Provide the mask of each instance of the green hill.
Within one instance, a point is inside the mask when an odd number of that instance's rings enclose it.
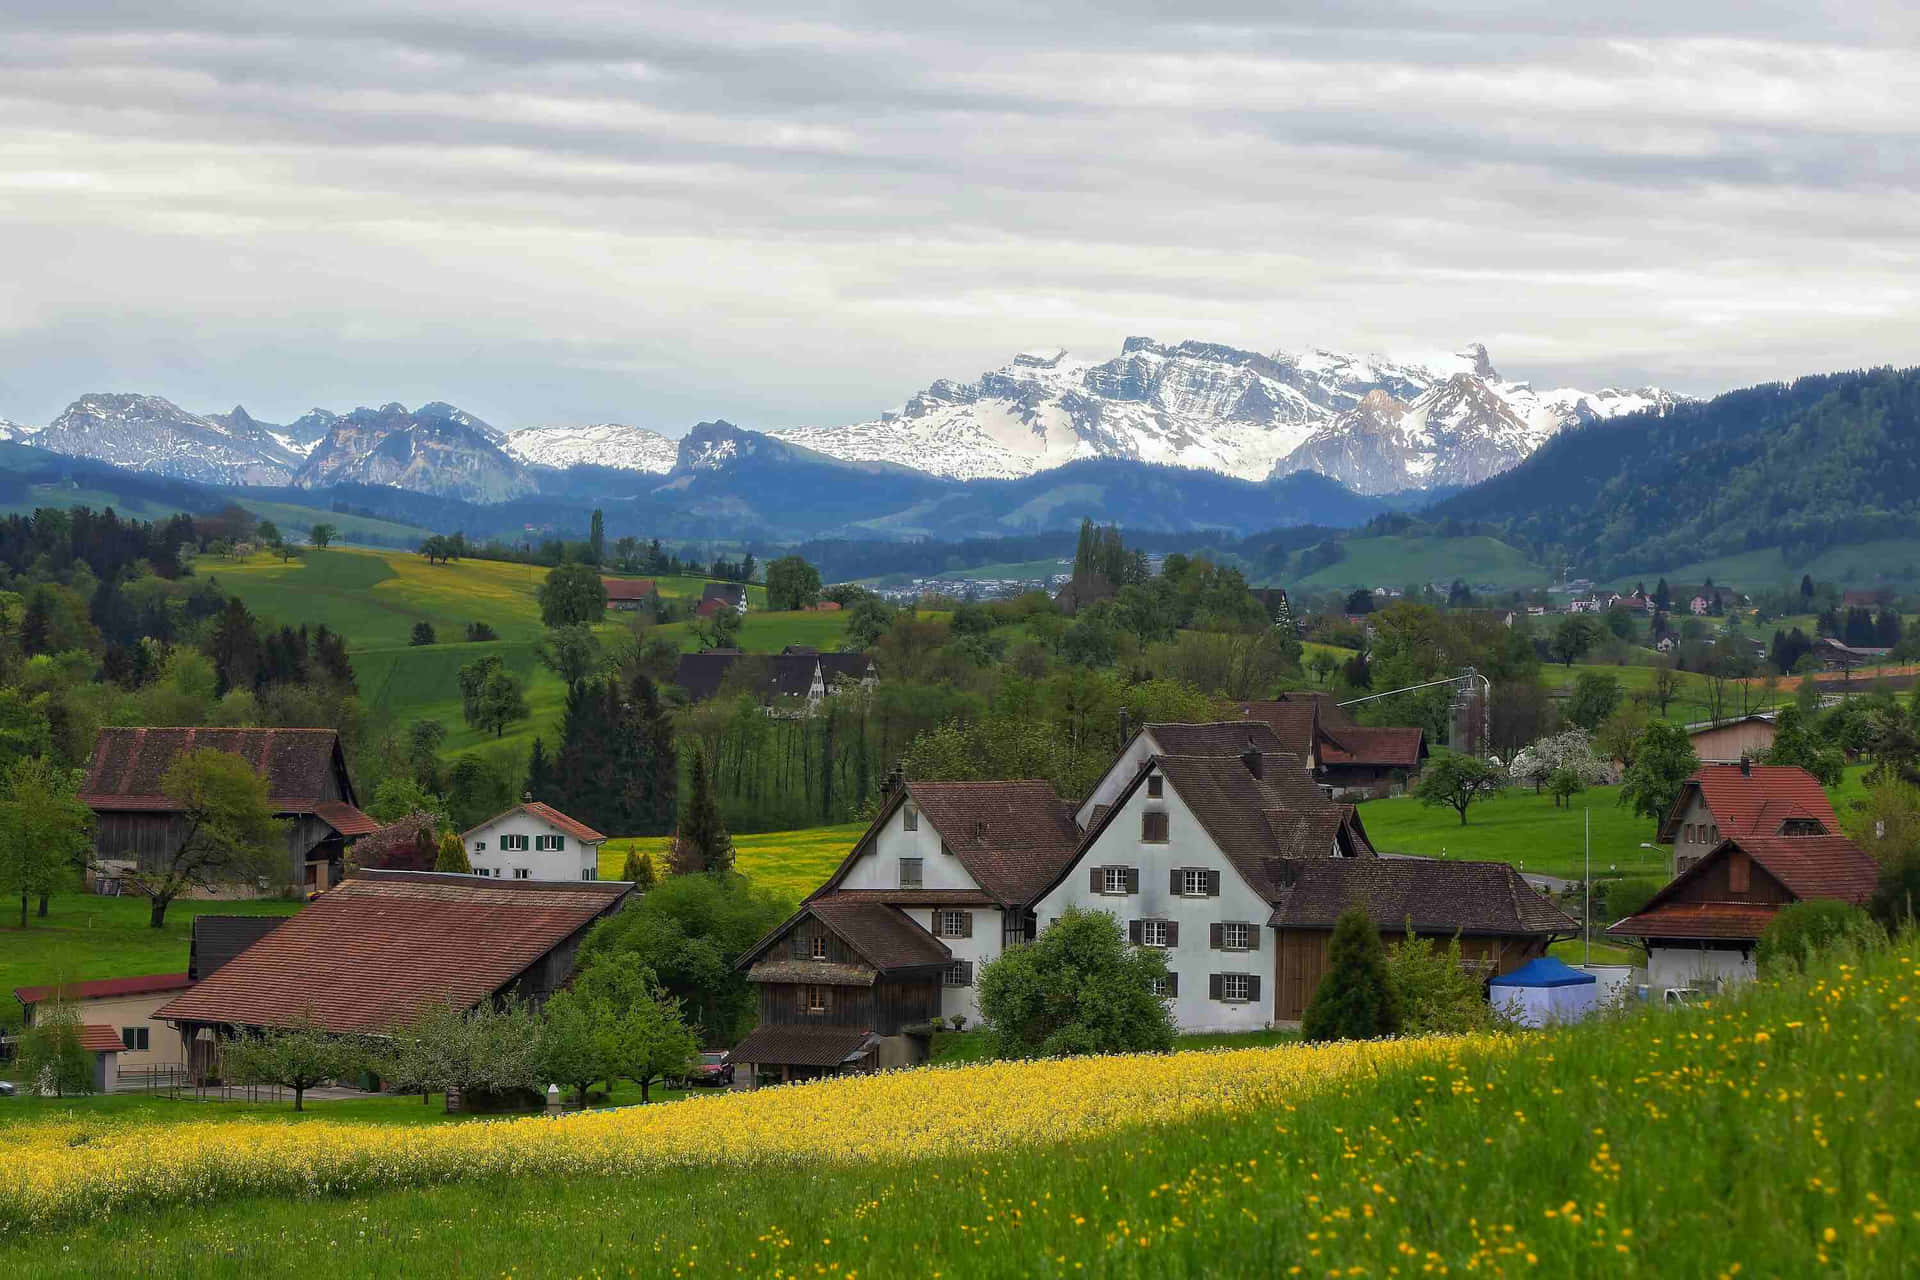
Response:
[[[1387,536],[1347,538],[1337,543],[1344,553],[1340,560],[1289,582],[1291,586],[1323,589],[1463,580],[1471,585],[1488,584],[1503,587],[1537,585],[1552,580],[1552,573],[1531,561],[1523,551],[1489,536]]]

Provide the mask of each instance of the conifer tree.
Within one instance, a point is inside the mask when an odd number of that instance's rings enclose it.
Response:
[[[530,750],[525,783],[525,792],[533,801],[547,802],[554,785],[553,765],[548,757],[542,738],[536,737]]]
[[[1336,922],[1328,948],[1328,968],[1304,1014],[1301,1026],[1303,1038],[1309,1041],[1374,1038],[1394,1034],[1400,1027],[1401,1018],[1398,999],[1389,979],[1385,950],[1377,929],[1364,908],[1356,905],[1343,912]]]
[[[696,745],[692,756],[690,797],[672,848],[673,869],[676,874],[731,871],[734,859],[734,849],[720,812],[704,753]]]
[[[640,891],[644,892],[653,888],[658,879],[650,853],[629,849],[620,879],[635,885]]]
[[[471,874],[473,870],[462,840],[458,833],[447,831],[441,837],[434,871],[448,873]]]

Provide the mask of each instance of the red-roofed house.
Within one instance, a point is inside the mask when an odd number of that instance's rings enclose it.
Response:
[[[529,800],[478,825],[461,835],[475,874],[483,877],[542,881],[598,879],[598,848],[608,837],[549,805]]]
[[[32,1027],[37,1010],[48,1000],[56,997],[73,1005],[82,1023],[109,1028],[120,1069],[173,1065],[183,1060],[179,1034],[170,1024],[154,1019],[155,1009],[192,985],[188,973],[170,973],[16,988],[14,994],[24,1011],[24,1026]]]
[[[656,581],[650,578],[641,579],[625,578],[603,578],[602,583],[607,595],[608,606],[615,611],[636,611],[647,605],[657,602],[659,596]]]
[[[1819,780],[1798,767],[1758,765],[1748,762],[1702,766],[1685,783],[1657,833],[1658,841],[1674,845],[1675,875],[1684,873],[1726,838],[1838,835],[1842,828]]]
[[[379,823],[359,810],[336,732],[330,729],[278,728],[117,727],[101,729],[78,798],[96,814],[95,857],[100,864],[131,863],[150,868],[173,856],[185,832],[178,804],[164,793],[163,777],[178,758],[197,750],[211,749],[238,755],[267,777],[269,796],[278,817],[287,820],[288,883],[316,892],[339,880],[347,843],[379,828]]]
[[[1849,840],[1839,835],[1769,835],[1730,835],[1656,894],[1639,913],[1611,925],[1609,935],[1638,942],[1648,950],[1648,986],[1657,992],[1675,988],[1709,988],[1754,977],[1754,946],[1782,905],[1825,898],[1863,906],[1876,889],[1878,864]]]
[[[1359,798],[1384,794],[1416,772],[1428,753],[1422,728],[1359,726],[1329,695],[1294,691],[1274,700],[1239,703],[1241,717],[1266,723],[1280,739],[1279,750],[1298,756],[1314,776],[1338,798]]]

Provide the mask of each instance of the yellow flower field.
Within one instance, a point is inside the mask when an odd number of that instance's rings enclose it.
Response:
[[[265,1120],[210,1121],[163,1125],[83,1120],[26,1125],[7,1130],[7,1159],[0,1166],[0,1232],[112,1213],[129,1208],[210,1201],[239,1194],[328,1194],[501,1176],[555,1177],[638,1174],[673,1165],[760,1166],[810,1161],[846,1162],[1006,1150],[1082,1138],[1129,1126],[1235,1113],[1277,1103],[1389,1065],[1444,1060],[1472,1043],[1457,1037],[1386,1042],[985,1065],[901,1072],[557,1118],[538,1117],[416,1127],[317,1122],[296,1125]],[[1483,1040],[1471,1046],[1483,1052],[1499,1042]]]

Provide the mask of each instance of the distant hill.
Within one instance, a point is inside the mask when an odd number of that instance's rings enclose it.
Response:
[[[1877,369],[1815,376],[1756,387],[1563,432],[1514,468],[1433,507],[1426,516],[1495,525],[1546,563],[1575,564],[1591,576],[1653,570],[1778,547],[1782,564],[1806,563],[1837,546],[1920,535],[1920,369]]]

